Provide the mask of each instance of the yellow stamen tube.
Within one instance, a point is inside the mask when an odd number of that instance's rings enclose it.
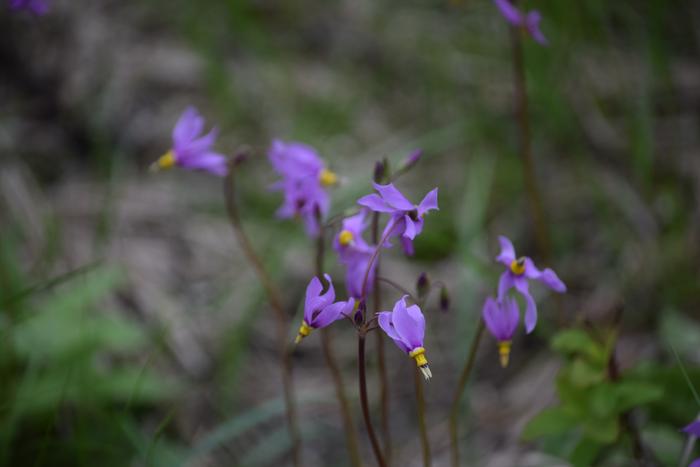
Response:
[[[512,341],[499,341],[498,344],[500,363],[503,368],[507,368],[509,361],[509,357],[512,345]]]
[[[432,373],[428,365],[427,359],[425,355],[425,349],[422,347],[417,347],[409,353],[409,356],[415,359],[417,366],[423,375],[426,380],[428,380],[432,377]]]
[[[324,167],[319,174],[319,180],[321,184],[325,187],[336,185],[338,181],[338,176],[332,171]]]
[[[339,235],[338,240],[339,244],[342,246],[348,246],[353,240],[353,234],[351,231],[347,230],[342,230]]]
[[[303,338],[307,336],[311,333],[312,329],[305,320],[304,320],[298,331],[298,334],[295,339],[295,344],[299,344]]]
[[[511,262],[510,267],[511,271],[515,274],[520,275],[524,274],[525,270],[525,259],[523,258],[518,258],[520,259],[515,259]]]
[[[156,161],[150,166],[150,171],[155,172],[161,170],[171,169],[176,163],[174,152],[170,150]]]

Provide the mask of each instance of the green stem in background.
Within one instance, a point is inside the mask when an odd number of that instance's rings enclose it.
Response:
[[[524,184],[533,218],[538,248],[544,260],[549,260],[550,254],[550,242],[541,194],[537,182],[532,151],[526,76],[524,62],[522,40],[523,28],[510,27],[514,78],[516,118],[518,124],[519,146],[523,167]]]
[[[282,369],[282,385],[285,403],[286,417],[292,448],[292,456],[293,464],[297,467],[302,467],[301,450],[301,438],[297,421],[292,376],[292,367],[291,354],[287,341],[288,321],[279,292],[254,249],[242,226],[235,195],[235,179],[234,174],[236,169],[231,163],[229,173],[224,180],[224,195],[227,213],[237,240],[247,259],[252,266],[264,289],[275,315],[277,339],[279,346],[280,361]]]
[[[425,409],[424,384],[422,375],[417,367],[414,370],[414,379],[416,394],[417,412],[420,435],[424,467],[431,467],[431,455],[428,434],[426,424]]]
[[[472,342],[469,353],[457,385],[457,390],[454,396],[450,410],[449,425],[449,429],[452,467],[459,467],[458,427],[459,411],[460,404],[463,393],[473,368],[481,339],[485,330],[485,326],[482,318],[480,318],[477,327],[476,334]]]
[[[366,335],[362,329],[358,335],[358,361],[359,383],[361,406],[364,420],[366,428],[377,463],[381,467],[387,467],[380,447],[379,442],[373,428],[369,411],[366,379],[365,356],[365,341]]]
[[[362,465],[355,428],[348,400],[345,391],[345,387],[340,369],[333,353],[331,334],[328,328],[320,329],[322,350],[326,364],[331,374],[337,399],[340,407],[346,440],[346,445],[350,458],[351,463],[354,467],[358,467]],[[325,248],[325,230],[323,225],[319,221],[320,229],[319,236],[316,245],[316,251],[315,266],[316,274],[320,281],[324,281],[323,276],[324,268],[323,268]]]
[[[389,389],[386,365],[384,337],[382,332],[377,332],[377,346],[378,368],[380,388],[381,425],[384,444],[384,452],[387,465],[391,464],[392,447],[389,420],[390,420],[389,393]],[[379,259],[377,259],[373,287],[373,312],[372,316],[381,311],[381,292],[379,276],[380,272],[379,268],[380,266]],[[379,237],[379,213],[374,213],[372,221],[372,242],[378,245]]]

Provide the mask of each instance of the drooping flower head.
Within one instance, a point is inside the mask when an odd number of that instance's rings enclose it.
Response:
[[[323,274],[329,286],[327,291],[322,295],[323,285],[317,277],[314,277],[307,286],[304,307],[304,318],[295,341],[297,344],[313,330],[325,327],[351,313],[354,308],[354,300],[351,298],[347,301],[334,302],[335,298],[335,293],[331,277],[327,274]]]
[[[333,248],[338,254],[340,261],[346,268],[346,286],[349,296],[357,299],[361,298],[363,283],[374,248],[365,241],[362,235],[367,226],[367,210],[362,209],[359,213],[343,220],[342,228],[333,240]],[[369,294],[372,290],[376,268],[376,262],[373,262],[368,275],[365,293]]]
[[[515,27],[523,28],[528,32],[535,41],[543,45],[548,43],[540,28],[541,16],[540,12],[536,10],[524,13],[517,9],[513,4],[511,0],[494,0],[501,13],[508,22]]]
[[[535,301],[529,291],[529,280],[537,280],[556,292],[562,293],[566,292],[566,286],[552,269],[539,270],[529,257],[517,257],[512,242],[504,236],[499,236],[501,251],[495,260],[501,263],[507,268],[500,278],[498,288],[498,300],[502,301],[509,289],[514,287],[526,300],[525,324],[526,332],[530,333],[535,327],[537,320],[537,309]]]
[[[151,167],[154,170],[169,169],[175,166],[190,170],[204,171],[217,176],[224,176],[228,173],[227,158],[223,155],[211,150],[217,135],[216,127],[203,136],[204,124],[204,119],[194,107],[189,107],[183,113],[176,124],[172,132],[173,146],[167,153],[159,158]]]
[[[499,355],[501,366],[505,368],[508,365],[513,336],[518,326],[520,317],[518,305],[516,301],[509,297],[504,297],[503,301],[498,301],[491,297],[487,297],[482,310],[482,315],[485,325],[498,342]]]
[[[327,168],[314,149],[301,143],[275,140],[268,152],[268,158],[274,169],[282,178],[272,186],[273,190],[282,191],[284,195],[284,203],[277,213],[279,218],[292,218],[297,216],[303,219],[308,234],[315,237],[319,232],[319,218],[324,218],[327,214],[330,207],[330,198],[326,188],[337,184],[338,178],[336,174]]]
[[[9,3],[11,9],[16,10],[26,10],[38,16],[43,15],[47,13],[49,8],[46,0],[10,0]]]
[[[424,342],[425,324],[425,319],[418,305],[406,306],[406,295],[396,302],[392,312],[387,311],[378,313],[378,323],[381,328],[395,343],[401,350],[407,353],[410,357],[415,359],[416,363],[426,380],[431,378],[432,376],[425,354]]]
[[[397,236],[401,237],[402,245],[406,254],[412,255],[414,251],[413,246],[413,239],[422,232],[424,221],[423,216],[431,210],[438,210],[438,189],[436,188],[429,192],[417,206],[412,203],[392,184],[380,185],[375,183],[374,188],[380,194],[372,194],[364,196],[358,200],[358,204],[377,212],[389,213],[391,216],[381,237],[386,239],[385,246],[390,246],[390,239]]]

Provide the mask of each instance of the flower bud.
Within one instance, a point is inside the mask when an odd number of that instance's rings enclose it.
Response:
[[[364,316],[366,309],[366,304],[365,300],[363,300],[355,303],[357,303],[356,313],[355,311],[354,318],[355,324],[359,326],[359,325],[363,324],[364,320]]]
[[[450,299],[449,292],[446,286],[442,285],[440,293],[440,298],[439,302],[440,306],[440,310],[444,312],[448,311],[450,306]]]
[[[426,272],[422,272],[419,276],[416,282],[416,290],[418,299],[421,300],[425,298],[428,294],[430,290],[431,286],[431,282]]]
[[[381,161],[377,161],[375,164],[373,178],[374,182],[379,184],[383,183],[385,177],[388,171],[387,168],[386,160]]]
[[[406,159],[402,167],[402,171],[407,171],[417,164],[421,158],[423,153],[422,149],[419,149],[412,152]]]

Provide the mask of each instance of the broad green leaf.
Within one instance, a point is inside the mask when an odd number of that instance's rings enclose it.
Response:
[[[527,440],[531,440],[542,436],[559,434],[567,431],[575,427],[577,423],[577,418],[575,417],[563,407],[554,407],[545,409],[528,422],[522,433],[522,437]]]
[[[581,439],[572,452],[569,458],[574,467],[589,467],[594,465],[594,461],[598,456],[603,446],[602,444],[588,437],[585,437]]]
[[[596,341],[587,333],[580,329],[567,329],[554,336],[551,342],[552,349],[563,354],[580,354],[586,356],[594,362],[601,365],[605,365],[607,361],[607,352],[604,345]]]
[[[615,384],[614,389],[617,399],[617,408],[619,412],[624,412],[637,406],[647,404],[661,399],[664,394],[663,388],[657,384],[640,381],[624,381]]]
[[[606,418],[601,418],[591,417],[584,420],[582,426],[587,437],[594,441],[595,441],[605,444],[613,443],[617,438],[619,433],[619,422],[617,416],[614,415]]]
[[[571,365],[568,372],[569,377],[573,385],[582,388],[588,387],[600,383],[606,378],[606,370],[590,364],[589,361],[582,358],[576,358]]]

